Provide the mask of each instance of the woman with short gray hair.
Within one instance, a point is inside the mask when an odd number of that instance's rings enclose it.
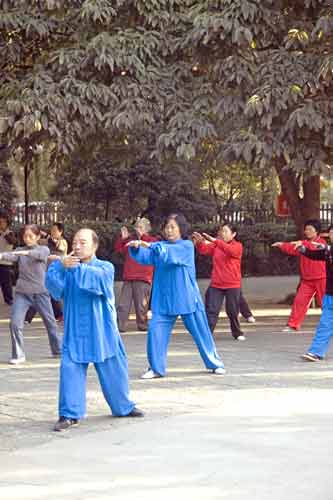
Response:
[[[120,236],[116,242],[115,247],[115,251],[124,255],[123,285],[121,291],[117,310],[118,316],[118,324],[120,332],[126,332],[127,325],[132,303],[133,301],[135,306],[137,328],[141,331],[147,331],[147,315],[149,307],[151,288],[154,270],[153,266],[143,266],[137,263],[129,254],[127,244],[131,241],[136,240],[140,240],[148,242],[153,242],[157,239],[149,235],[151,228],[150,221],[146,218],[138,218],[134,226],[135,234],[131,235],[126,226],[122,226]]]

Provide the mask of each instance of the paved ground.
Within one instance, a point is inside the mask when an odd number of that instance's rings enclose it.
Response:
[[[266,305],[277,304],[292,292],[294,292],[299,282],[299,276],[295,275],[289,276],[275,276],[253,277],[242,278],[242,287],[244,294],[249,302],[254,304],[261,305],[265,304]],[[209,283],[209,279],[200,279],[198,281],[201,292],[204,293]],[[123,282],[116,282],[115,287],[116,297],[118,297]]]
[[[222,318],[217,329],[216,342],[228,370],[224,377],[210,375],[204,369],[190,337],[178,322],[170,346],[168,375],[164,380],[140,381],[139,376],[146,367],[145,350],[145,334],[132,331],[124,336],[130,367],[132,396],[147,413],[143,420],[112,419],[101,395],[94,370],[90,368],[88,384],[88,419],[78,428],[60,435],[50,431],[56,418],[58,373],[58,361],[50,358],[44,328],[38,319],[26,329],[26,348],[29,362],[19,368],[6,365],[9,351],[8,322],[5,318],[0,323],[0,497],[5,500],[130,499],[191,499],[264,500],[306,500],[332,500],[333,488],[331,450],[333,445],[332,420],[333,357],[316,364],[304,363],[298,358],[308,345],[318,318],[318,311],[312,311],[301,334],[281,333],[288,309],[255,309],[258,318],[257,325],[244,325],[248,339],[245,343],[235,342],[228,332],[226,321]],[[0,312],[4,318],[7,312],[3,306]]]

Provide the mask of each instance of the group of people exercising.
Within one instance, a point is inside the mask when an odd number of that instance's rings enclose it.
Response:
[[[30,309],[39,312],[47,329],[52,355],[61,357],[59,399],[59,417],[54,430],[61,431],[78,424],[86,412],[86,376],[89,363],[94,363],[104,396],[114,416],[142,417],[143,413],[129,398],[127,358],[119,331],[125,332],[132,302],[134,302],[138,330],[147,330],[147,348],[148,368],[141,378],[150,379],[164,377],[166,372],[168,343],[176,320],[179,315],[195,342],[206,369],[214,375],[223,375],[225,371],[224,363],[217,352],[213,335],[224,299],[232,335],[237,342],[246,340],[239,323],[240,310],[249,323],[256,321],[241,291],[241,262],[243,247],[237,239],[237,229],[230,223],[222,223],[216,236],[194,232],[191,236],[186,218],[180,214],[170,214],[162,226],[163,238],[156,238],[150,235],[150,222],[144,218],[136,220],[133,234],[124,226],[114,248],[125,255],[123,284],[117,310],[114,293],[114,268],[112,263],[97,258],[98,236],[92,229],[81,229],[74,236],[71,253],[67,253],[62,225],[54,225],[49,235],[43,234],[36,225],[25,225],[22,235],[24,245],[14,249],[15,243],[10,231],[8,218],[0,216],[0,276],[4,299],[11,307],[10,329],[12,346],[11,364],[18,365],[26,361],[23,330]],[[300,326],[313,297],[317,296],[319,304],[323,304],[323,313],[312,344],[304,359],[308,361],[319,361],[325,356],[333,329],[333,246],[333,227],[328,230],[329,244],[320,236],[319,221],[312,220],[305,223],[305,240],[289,243],[276,242],[273,246],[287,253],[300,256],[301,268],[301,281],[287,326],[288,331],[296,331]],[[200,254],[212,257],[212,273],[204,304],[196,279],[195,262],[195,248]],[[14,261],[18,264],[18,276],[14,298],[10,294],[4,276]],[[64,334],[61,340],[55,315],[64,320]],[[148,323],[147,316],[149,304],[152,312],[152,318]]]

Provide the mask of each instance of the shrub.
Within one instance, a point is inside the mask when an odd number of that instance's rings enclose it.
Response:
[[[298,259],[284,255],[277,249],[272,248],[271,244],[276,241],[288,241],[296,239],[296,230],[294,225],[289,225],[265,223],[251,225],[239,225],[238,239],[244,244],[244,252],[242,262],[242,268],[243,276],[284,275],[296,274],[298,269]],[[122,275],[123,265],[123,257],[114,251],[114,245],[120,231],[122,223],[87,221],[83,223],[66,223],[65,228],[65,236],[69,243],[70,248],[72,239],[76,231],[83,227],[88,227],[95,230],[99,237],[100,243],[97,254],[100,258],[111,261],[115,266],[116,275],[116,280],[120,280]],[[209,278],[211,273],[211,258],[196,254],[196,260],[197,276],[200,278]],[[199,232],[204,232],[215,235],[217,230],[217,225],[211,224],[195,224],[192,229]],[[154,227],[153,234],[157,234],[159,229]],[[20,227],[13,228],[18,232]]]

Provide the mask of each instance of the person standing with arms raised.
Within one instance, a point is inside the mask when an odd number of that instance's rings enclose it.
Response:
[[[53,355],[58,356],[61,350],[61,342],[52,308],[49,294],[45,286],[45,274],[50,253],[49,249],[45,246],[39,245],[40,235],[40,229],[35,225],[25,225],[23,231],[23,238],[25,245],[11,252],[0,254],[0,263],[2,259],[12,262],[18,262],[18,278],[16,286],[14,302],[11,310],[10,329],[12,344],[12,356],[8,363],[13,364],[19,364],[25,362],[26,358],[25,354],[23,333],[24,321],[27,311],[31,307],[38,311],[42,318],[47,330],[51,349]]]
[[[127,324],[133,300],[136,314],[136,321],[138,330],[143,331],[147,331],[147,315],[148,311],[154,270],[153,266],[143,266],[137,263],[130,255],[127,245],[130,241],[139,240],[150,242],[156,241],[156,238],[152,237],[149,233],[151,229],[150,221],[146,218],[142,218],[137,220],[134,227],[135,231],[134,235],[131,236],[126,226],[121,227],[121,234],[115,245],[115,251],[124,255],[125,259],[124,264],[123,279],[123,283],[117,310],[118,318],[119,330],[124,333],[127,329]]]
[[[201,234],[196,232],[192,235],[195,242],[197,251],[201,254],[212,256],[213,260],[213,268],[211,278],[211,282],[206,292],[205,301],[206,311],[210,328],[214,332],[218,319],[221,308],[225,298],[226,302],[226,313],[230,322],[231,333],[235,340],[244,341],[245,337],[240,327],[239,318],[241,290],[241,261],[243,250],[242,244],[236,240],[237,232],[236,227],[229,223],[223,223],[219,230],[217,239],[205,233]]]
[[[301,357],[306,361],[315,362],[323,359],[328,351],[330,341],[333,336],[333,226],[331,225],[328,230],[329,244],[313,243],[317,250],[313,250],[304,245],[303,241],[298,241],[292,243],[304,257],[319,262],[324,262],[326,267],[326,289],[323,301],[322,314],[311,344],[308,351]]]
[[[289,318],[286,326],[282,331],[289,332],[295,332],[299,330],[304,320],[306,314],[313,298],[316,297],[320,307],[322,307],[322,301],[325,293],[326,279],[325,261],[308,259],[293,243],[287,242],[276,242],[271,246],[278,248],[285,254],[300,257],[300,274],[301,280],[296,293]],[[305,239],[302,240],[302,246],[310,250],[316,250],[318,244],[326,245],[326,241],[320,237],[321,226],[320,221],[315,219],[306,221],[304,225],[304,231]]]
[[[154,273],[152,297],[152,318],[149,323],[147,339],[147,352],[149,367],[142,379],[151,379],[165,376],[166,371],[166,362],[168,346],[173,327],[178,316],[181,316],[185,326],[193,338],[206,368],[217,375],[221,375],[225,373],[223,362],[217,353],[215,344],[208,323],[195,273],[194,246],[192,241],[188,239],[188,225],[183,215],[179,214],[172,214],[166,220],[163,227],[165,240],[152,243],[139,240],[128,242],[131,257],[141,264],[154,266]]]

